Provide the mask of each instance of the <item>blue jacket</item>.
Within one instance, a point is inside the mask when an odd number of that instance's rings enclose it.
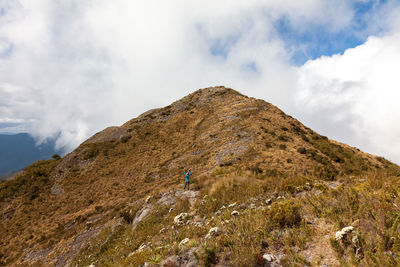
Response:
[[[192,172],[185,173],[187,172],[184,172],[185,180],[185,181],[189,181],[189,180],[191,173]]]

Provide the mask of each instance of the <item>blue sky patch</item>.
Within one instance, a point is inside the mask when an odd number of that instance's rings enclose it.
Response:
[[[232,46],[233,46],[237,43],[239,39],[238,35],[232,35],[227,38],[221,39],[223,38],[219,38],[214,40],[213,39],[209,47],[210,51],[210,53],[214,56],[219,56],[225,59],[226,59]]]
[[[242,68],[242,69],[246,71],[258,73],[259,71],[256,63],[254,62],[250,62],[248,63],[243,65]]]
[[[355,11],[353,20],[349,27],[343,29],[337,32],[331,32],[324,28],[326,27],[320,25],[310,24],[308,31],[296,31],[295,27],[292,26],[286,17],[282,17],[275,22],[274,26],[280,37],[286,44],[287,48],[292,54],[292,60],[295,65],[303,65],[307,60],[319,58],[324,55],[329,56],[336,54],[342,54],[346,49],[355,47],[364,43],[368,36],[368,26],[369,14],[370,14],[378,9],[388,1],[369,1],[367,2],[358,2],[353,4],[354,11]]]

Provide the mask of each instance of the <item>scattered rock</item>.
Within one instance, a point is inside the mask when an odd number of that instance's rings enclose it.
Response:
[[[265,201],[266,205],[271,205],[272,203],[272,201],[270,197],[269,199],[268,199]]]
[[[226,209],[226,206],[224,205],[219,209],[221,210]]]
[[[238,216],[239,214],[239,212],[235,210],[231,212],[231,215],[234,216]]]
[[[196,253],[195,253],[197,248],[191,248],[191,249],[179,255],[173,255],[161,262],[161,266],[167,266],[186,267],[195,267],[200,266],[196,258]]]
[[[272,262],[276,260],[276,257],[272,254],[265,254],[264,253],[263,258],[266,262]]]
[[[221,232],[219,228],[218,227],[214,227],[209,230],[209,234],[213,235],[211,236],[216,236],[220,234]]]
[[[152,243],[146,243],[148,244],[145,243],[141,244],[141,246],[135,251],[139,252],[142,251],[152,245],[150,244]]]
[[[361,243],[357,235],[353,236],[352,240],[351,240],[353,248],[354,248],[355,256],[358,257],[362,256],[363,255],[363,251],[362,248]]]
[[[235,203],[233,203],[229,205],[228,204],[228,208],[232,208],[236,206],[237,205],[236,201]]]
[[[182,225],[184,224],[187,217],[188,217],[188,213],[180,213],[179,215],[175,216],[174,221],[174,223],[178,226]]]
[[[160,199],[156,202],[164,206],[174,206],[176,203],[176,198],[180,198],[181,199],[186,198],[188,199],[191,206],[193,206],[194,203],[199,193],[198,191],[188,190],[172,190],[170,191],[162,194]]]
[[[257,208],[256,205],[252,203],[250,206],[251,209],[256,209]]]
[[[238,208],[243,210],[247,208],[247,205],[244,203],[243,203],[239,205]]]
[[[51,190],[51,194],[53,194],[57,196],[61,195],[64,191],[59,184],[55,183],[52,187]]]
[[[335,236],[337,241],[342,241],[349,233],[353,232],[354,228],[353,226],[348,226],[346,227],[345,227],[341,230],[336,232]]]
[[[206,235],[205,239],[210,239],[211,237],[218,236],[221,232],[218,227],[214,227],[210,229],[208,234]]]
[[[197,197],[199,194],[199,192],[198,191],[188,190],[178,190],[175,192],[175,196],[182,199],[185,198],[187,198],[188,199],[191,206],[193,206]]]
[[[262,266],[271,267],[279,267],[281,266],[280,261],[281,256],[279,257],[276,256],[272,254],[267,254],[267,253],[263,255],[264,265]]]
[[[203,223],[201,222],[192,222],[192,225],[199,227],[203,227]]]
[[[144,243],[140,245],[138,249],[132,252],[127,256],[130,257],[135,254],[151,247],[152,245],[152,243],[150,242],[146,242],[148,243]]]
[[[171,192],[167,192],[169,193],[165,193],[161,195],[161,198],[156,202],[162,205],[163,206],[171,206],[175,205],[176,202],[174,197],[172,196]]]
[[[152,210],[153,206],[150,204],[146,204],[148,205],[143,206],[141,210],[138,211],[135,217],[132,222],[132,228],[134,229],[145,217],[149,215]]]
[[[179,247],[186,245],[190,240],[189,238],[187,238],[183,239],[179,244]]]
[[[151,198],[151,196],[149,196],[145,199],[145,203],[149,203]]]

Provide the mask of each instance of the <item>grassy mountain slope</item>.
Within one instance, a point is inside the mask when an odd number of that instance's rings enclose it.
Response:
[[[262,256],[269,252],[281,265],[300,264],[368,264],[381,261],[396,264],[395,254],[400,247],[400,240],[396,231],[399,223],[398,182],[399,167],[382,158],[371,155],[321,136],[265,101],[249,98],[233,90],[221,86],[199,90],[166,107],[149,111],[119,127],[110,127],[90,138],[75,150],[61,159],[35,162],[14,179],[0,183],[0,214],[2,221],[0,228],[0,260],[3,264],[24,266],[38,264],[62,266],[73,261],[81,267],[92,263],[97,266],[138,265],[147,262],[157,265],[170,256],[179,255],[181,260],[171,259],[165,266],[184,266],[182,258],[193,258],[197,265],[243,266],[267,264]],[[333,240],[334,232],[350,224],[354,225],[363,253],[355,255],[353,245]],[[190,194],[182,193],[184,167],[192,167],[193,176]],[[183,212],[188,213],[185,224],[180,226],[174,224],[174,218]],[[216,226],[220,229],[215,236],[205,238],[210,228]],[[190,238],[189,243],[178,245],[184,238]],[[231,215],[235,209],[240,215]],[[236,202],[234,207],[227,206]]]

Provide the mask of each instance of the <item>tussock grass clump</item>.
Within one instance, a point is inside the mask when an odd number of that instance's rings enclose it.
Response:
[[[40,193],[42,193],[49,189],[50,185],[50,174],[60,161],[57,160],[45,160],[41,161],[37,161],[28,167],[19,175],[13,179],[0,182],[0,203],[11,197],[16,193],[20,193],[24,194],[25,201],[29,202],[38,197]]]
[[[337,253],[338,258],[342,261],[367,266],[376,264],[377,262],[384,263],[385,266],[391,266],[400,264],[399,258],[393,258],[392,253],[400,253],[400,235],[398,230],[400,223],[400,198],[398,193],[400,189],[400,180],[396,177],[389,177],[383,172],[380,173],[370,174],[361,182],[354,181],[350,182],[344,186],[340,186],[335,189],[329,189],[317,197],[308,199],[311,209],[316,216],[326,218],[332,222],[337,230],[350,225],[354,226],[356,234],[359,240],[360,251],[364,253],[359,253],[356,258],[353,247],[349,245],[345,245],[333,239],[330,242],[332,247]]]
[[[292,200],[282,201],[284,202],[273,203],[273,204],[268,212],[268,216],[270,217],[272,225],[276,227],[280,227],[280,228],[297,226],[301,223],[301,218],[300,211],[301,205]]]

